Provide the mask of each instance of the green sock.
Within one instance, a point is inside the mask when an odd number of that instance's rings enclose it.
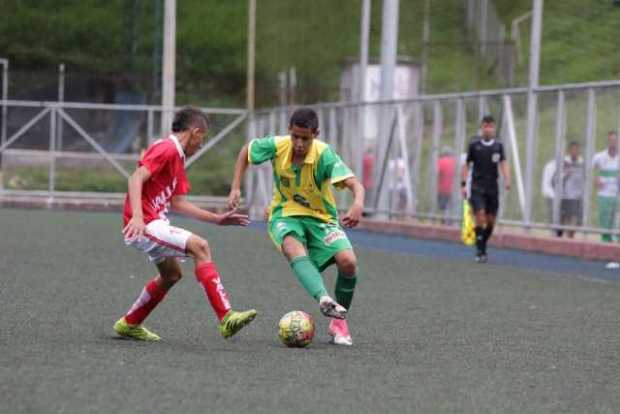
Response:
[[[348,310],[350,307],[353,297],[355,287],[357,281],[357,277],[349,278],[344,276],[339,272],[337,277],[335,289],[335,293],[337,302]]]
[[[322,296],[327,295],[327,291],[325,287],[320,273],[314,264],[308,256],[301,256],[293,259],[290,264],[297,278],[308,293],[317,300]]]

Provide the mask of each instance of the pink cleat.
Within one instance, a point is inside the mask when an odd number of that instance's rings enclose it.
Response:
[[[352,346],[353,342],[348,328],[348,322],[344,319],[338,319],[332,318],[330,322],[328,333],[332,336],[331,343],[336,345],[347,346]]]

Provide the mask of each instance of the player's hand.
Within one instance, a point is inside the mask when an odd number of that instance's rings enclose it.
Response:
[[[510,181],[506,181],[505,184],[505,190],[506,192],[510,191],[511,185]]]
[[[124,227],[122,232],[125,239],[130,240],[143,236],[145,231],[145,226],[143,218],[139,217],[133,216],[129,221],[125,227]]]
[[[343,227],[348,228],[352,228],[356,226],[359,222],[361,218],[363,210],[363,206],[357,204],[353,204],[341,221]]]
[[[241,195],[241,190],[239,189],[231,189],[231,190],[228,197],[227,204],[229,209],[233,210],[239,207]]]
[[[236,209],[234,209],[222,214],[217,214],[214,223],[220,225],[232,225],[247,226],[250,222],[249,218],[247,215],[236,213]]]

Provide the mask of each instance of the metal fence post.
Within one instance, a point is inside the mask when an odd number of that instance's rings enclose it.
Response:
[[[147,110],[147,145],[149,145],[153,142],[155,141],[154,132],[154,114],[152,109]]]
[[[537,137],[537,92],[531,90],[528,94],[527,121],[526,150],[525,192],[525,212],[524,219],[526,227],[531,223],[532,219],[533,189],[533,174],[535,166],[535,141]]]
[[[416,213],[421,198],[420,195],[420,176],[422,156],[422,145],[424,129],[424,123],[423,102],[415,102],[413,107],[414,127],[413,135],[414,139],[414,150],[413,181],[414,196],[412,213]],[[409,165],[409,159],[404,161]]]
[[[338,146],[337,145],[338,139],[338,128],[336,108],[331,107],[329,113],[329,128],[330,134],[328,143],[334,147]]]
[[[8,71],[9,63],[8,59],[0,58],[0,64],[3,65],[2,80],[2,113],[1,118],[2,126],[0,136],[0,146],[4,145],[7,139],[7,124],[8,116],[7,118],[8,111],[7,113],[8,85]],[[4,188],[3,159],[3,154],[4,153],[0,152],[0,191],[3,192]]]
[[[58,93],[58,101],[61,105],[64,101],[65,91],[65,67],[64,63],[59,65],[59,70]],[[62,152],[63,144],[63,124],[62,120],[56,112],[55,115],[57,118],[57,148]]]
[[[488,114],[488,108],[487,101],[485,96],[479,96],[477,100],[478,106],[478,115],[477,122],[481,121],[484,116]]]
[[[430,155],[431,159],[429,165],[430,189],[429,191],[431,195],[430,204],[430,210],[432,214],[436,214],[437,212],[438,177],[437,172],[437,167],[442,125],[442,110],[440,101],[433,101],[433,118],[432,141],[431,153]],[[454,174],[458,174],[457,170]]]
[[[50,159],[48,181],[48,188],[50,200],[53,200],[54,196],[56,175],[56,133],[57,110],[53,107],[50,112],[50,121],[49,144],[49,151]]]
[[[454,146],[455,152],[459,158],[465,150],[466,124],[466,117],[463,98],[459,97],[455,103]],[[460,180],[460,174],[458,171],[454,174],[452,190],[453,199],[460,200],[461,195],[459,190],[460,188],[459,184]],[[462,207],[462,203],[455,203],[452,207],[453,214],[459,216]]]
[[[284,133],[281,131],[277,131],[276,123],[277,121],[276,117],[276,113],[272,111],[270,111],[268,116],[269,118],[269,129],[267,133],[269,135],[278,135]]]
[[[589,226],[590,220],[591,201],[592,183],[592,160],[594,153],[596,121],[596,100],[595,91],[593,88],[589,88],[587,92],[587,113],[586,136],[586,150],[584,155],[585,159],[585,185],[584,192],[582,226]]]
[[[525,196],[524,183],[521,164],[521,158],[517,141],[516,131],[514,119],[514,112],[512,108],[512,101],[510,95],[503,95],[504,121],[505,128],[503,134],[507,135],[510,144],[509,148],[514,168],[514,181],[516,188],[523,221],[525,217]]]
[[[563,161],[565,149],[565,96],[564,91],[560,90],[558,93],[558,97],[556,119],[556,123],[555,146],[556,150],[555,155],[555,173],[556,177],[564,177],[564,163]],[[552,223],[557,226],[560,222],[560,208],[563,191],[563,185],[556,185],[554,188],[554,197],[552,203]],[[557,182],[562,183],[561,179]]]

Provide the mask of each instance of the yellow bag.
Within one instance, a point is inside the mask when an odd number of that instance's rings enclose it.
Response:
[[[461,237],[462,241],[465,245],[470,246],[474,245],[476,240],[475,227],[474,221],[470,205],[468,201],[464,199],[463,204],[463,215],[461,231]]]

